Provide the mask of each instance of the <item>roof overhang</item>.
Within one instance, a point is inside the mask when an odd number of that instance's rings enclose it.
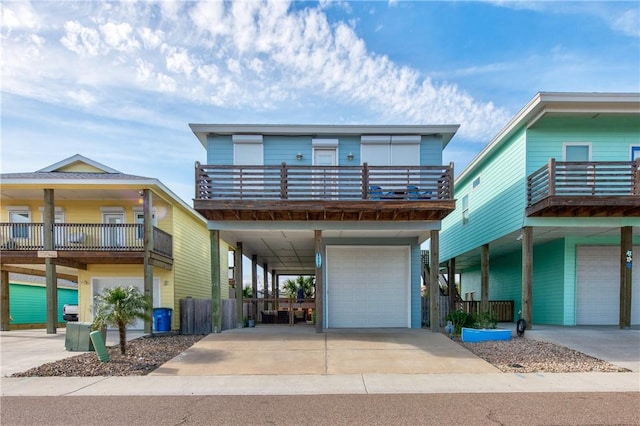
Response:
[[[481,163],[483,159],[503,144],[515,133],[523,127],[530,128],[545,116],[556,115],[578,115],[593,116],[603,114],[640,114],[640,93],[574,93],[552,92],[538,92],[533,99],[512,118],[468,165],[460,174],[456,180],[456,183],[464,179]]]
[[[213,134],[222,135],[245,134],[278,135],[308,135],[313,137],[326,136],[349,135],[438,135],[442,137],[443,150],[458,130],[459,125],[310,125],[306,124],[296,125],[268,124],[189,124],[191,129],[203,146],[207,147],[207,136]]]

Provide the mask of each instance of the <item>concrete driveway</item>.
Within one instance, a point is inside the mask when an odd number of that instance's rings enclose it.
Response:
[[[312,326],[298,325],[294,327],[264,325],[251,328],[229,330],[219,334],[210,334],[180,355],[154,371],[152,375],[188,376],[211,375],[268,375],[279,374],[302,375],[466,373],[499,373],[495,367],[474,355],[442,334],[418,329],[330,330],[318,334]]]

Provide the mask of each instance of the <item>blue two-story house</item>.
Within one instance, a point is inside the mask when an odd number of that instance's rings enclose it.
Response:
[[[277,275],[314,275],[316,279],[315,299],[316,331],[332,328],[421,327],[421,243],[431,238],[431,260],[437,268],[438,237],[442,219],[454,209],[453,165],[442,165],[442,151],[458,129],[458,125],[260,125],[190,124],[191,129],[207,151],[207,165],[196,164],[196,192],[193,207],[208,219],[214,257],[218,239],[227,241],[241,252]],[[217,300],[218,271],[212,271],[213,301]],[[214,322],[218,320],[214,305]]]
[[[440,259],[461,277],[461,296],[468,300],[479,300],[486,311],[489,300],[513,300],[516,308],[529,323],[567,325],[619,325],[623,327],[640,324],[640,269],[633,263],[633,252],[639,253],[640,236],[640,93],[538,93],[490,142],[455,180],[456,210],[443,220]]]

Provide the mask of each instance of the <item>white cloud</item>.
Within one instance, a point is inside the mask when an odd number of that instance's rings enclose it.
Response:
[[[617,17],[613,19],[612,27],[617,30],[628,35],[636,37],[640,37],[640,9],[637,7],[629,9],[623,12]]]
[[[147,27],[138,30],[141,39],[144,47],[148,49],[155,49],[159,47],[162,43],[164,38],[164,32],[160,30],[153,30]]]
[[[181,73],[190,76],[194,69],[194,66],[190,57],[187,51],[183,49],[179,48],[173,48],[171,47],[166,49],[168,51],[166,54],[166,67],[168,71],[175,73]]]
[[[460,136],[481,140],[494,132],[497,126],[506,121],[507,113],[491,104],[478,102],[454,84],[436,83],[415,69],[397,65],[388,58],[370,51],[363,39],[356,34],[352,22],[330,22],[322,7],[343,7],[341,2],[293,10],[288,2],[217,2],[204,1],[196,3],[110,3],[104,3],[95,14],[58,23],[64,29],[56,45],[56,29],[36,36],[47,39],[48,56],[61,52],[67,66],[52,66],[42,58],[29,65],[32,69],[45,71],[34,76],[34,71],[15,73],[10,84],[45,88],[50,93],[58,92],[57,99],[64,103],[69,83],[75,80],[99,88],[105,85],[116,103],[119,95],[113,90],[121,89],[135,97],[135,90],[155,92],[205,104],[257,111],[291,107],[308,108],[318,102],[335,105],[330,109],[349,108],[354,119],[358,120],[358,113],[375,116],[380,122],[399,123],[461,123]],[[60,19],[52,14],[48,19]],[[70,90],[79,94],[79,88]]]
[[[103,48],[99,33],[96,29],[89,28],[82,26],[79,22],[73,21],[69,21],[64,24],[64,26],[66,33],[60,41],[68,49],[82,56],[82,55],[97,56]]]
[[[127,23],[114,24],[112,21],[100,26],[100,28],[106,45],[116,50],[124,52],[134,52],[140,46],[139,41],[132,37],[132,27]]]
[[[74,102],[78,104],[86,107],[95,104],[96,98],[92,94],[85,90],[79,90],[77,91],[71,91],[67,92],[70,99]]]
[[[28,2],[2,2],[0,5],[0,12],[2,16],[0,20],[0,28],[9,31],[23,29],[31,30],[39,28],[41,24],[40,18]]]

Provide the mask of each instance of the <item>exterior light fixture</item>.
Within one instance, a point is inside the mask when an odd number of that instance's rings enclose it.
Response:
[[[354,159],[354,157],[353,153],[349,152],[347,156],[347,159],[350,161]]]
[[[296,159],[298,160],[302,160],[303,156],[299,151],[296,155]]]

